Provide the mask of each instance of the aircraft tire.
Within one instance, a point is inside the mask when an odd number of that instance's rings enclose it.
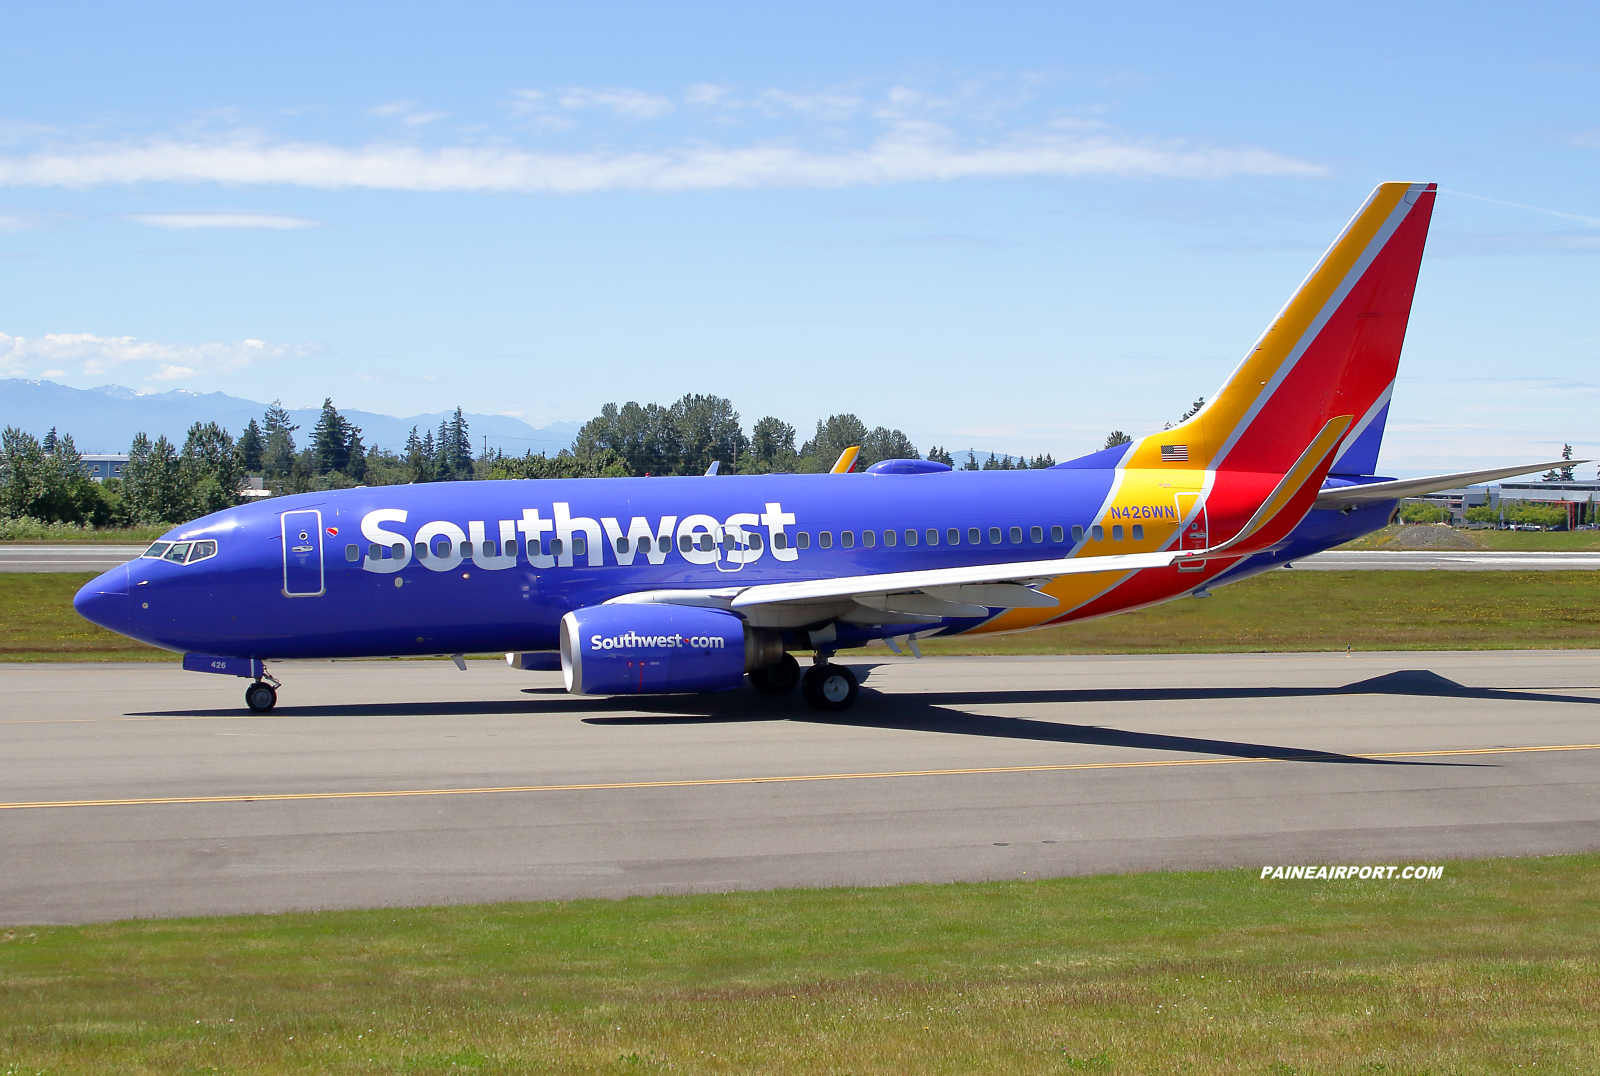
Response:
[[[272,710],[277,700],[275,689],[269,684],[262,682],[255,682],[248,686],[245,693],[246,704],[249,709],[256,712],[266,712]]]
[[[749,674],[752,685],[762,692],[775,695],[784,695],[790,693],[801,680],[801,672],[797,660],[790,654],[785,653],[781,661],[775,665],[752,670]]]
[[[831,664],[820,666],[814,666],[805,673],[801,680],[801,691],[804,698],[813,708],[828,712],[839,712],[849,709],[856,701],[859,689],[858,680],[847,666]]]

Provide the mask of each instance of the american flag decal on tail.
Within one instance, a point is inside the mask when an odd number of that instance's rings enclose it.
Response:
[[[1161,445],[1160,450],[1160,457],[1162,462],[1187,462],[1189,458],[1188,445]]]

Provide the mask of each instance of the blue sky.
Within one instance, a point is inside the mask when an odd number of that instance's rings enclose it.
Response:
[[[712,392],[732,397],[747,423],[770,412],[802,427],[835,410],[904,429],[918,443],[1072,456],[1098,447],[1108,429],[1156,429],[1219,384],[1377,181],[1430,180],[1442,185],[1382,464],[1397,475],[1546,457],[1565,440],[1600,455],[1600,57],[1600,11],[1589,5],[990,4],[368,5],[10,5],[0,27],[0,375],[202,391],[403,414],[455,405],[542,422],[586,419],[606,402]]]

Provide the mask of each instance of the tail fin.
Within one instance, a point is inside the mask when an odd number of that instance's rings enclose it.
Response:
[[[1197,415],[1176,427],[1139,440],[1125,458],[1125,467],[1217,469],[1286,473],[1335,416],[1351,416],[1352,423],[1330,469],[1338,473],[1373,473],[1435,198],[1435,184],[1384,183],[1376,189],[1226,383]]]

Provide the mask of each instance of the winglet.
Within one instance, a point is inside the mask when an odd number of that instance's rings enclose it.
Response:
[[[1281,539],[1300,522],[1314,502],[1342,439],[1354,420],[1353,415],[1330,418],[1246,524],[1233,538],[1217,546],[1194,553],[1192,557],[1207,557],[1230,551],[1248,552],[1234,548],[1248,543],[1263,547]],[[1290,511],[1291,506],[1298,507],[1298,512]]]
[[[850,473],[860,452],[860,446],[850,446],[843,450],[831,470],[831,474],[841,474]]]

